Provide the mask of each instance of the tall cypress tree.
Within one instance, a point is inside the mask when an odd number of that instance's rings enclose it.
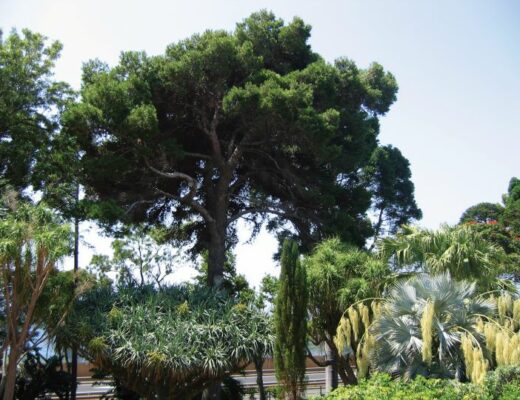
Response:
[[[286,239],[283,245],[281,260],[281,269],[279,285],[275,306],[275,326],[276,336],[274,357],[277,380],[282,384],[287,399],[294,400],[300,398],[305,374],[307,316],[306,312],[307,304],[307,295],[306,272],[299,259],[299,254],[296,242]]]

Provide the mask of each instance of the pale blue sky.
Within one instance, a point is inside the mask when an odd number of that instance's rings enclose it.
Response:
[[[313,27],[311,42],[313,49],[330,61],[341,56],[347,56],[363,67],[376,60],[396,76],[400,87],[398,100],[382,122],[380,141],[398,146],[411,163],[417,201],[425,214],[421,224],[433,228],[444,222],[455,223],[465,208],[480,201],[499,202],[511,176],[520,176],[520,16],[520,0],[437,0],[433,1],[403,0],[282,1],[214,0],[169,1],[93,0],[0,0],[0,26],[6,34],[12,27],[26,27],[63,42],[64,49],[56,71],[57,77],[79,87],[82,62],[95,56],[114,65],[121,50],[144,50],[151,54],[161,53],[167,44],[209,28],[232,30],[235,24],[257,9],[268,8],[287,21],[297,14]],[[256,284],[265,271],[274,271],[270,259],[275,242],[266,235],[261,235],[254,246],[243,245],[238,248],[239,268]]]

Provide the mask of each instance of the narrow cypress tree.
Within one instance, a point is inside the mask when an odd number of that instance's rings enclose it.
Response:
[[[298,400],[302,392],[303,383],[305,376],[307,316],[306,312],[307,304],[307,296],[306,273],[304,268],[300,262],[297,244],[289,239],[284,241],[281,259],[281,271],[278,291],[275,304],[275,329],[276,335],[274,357],[277,381],[282,385],[285,397],[291,400]]]

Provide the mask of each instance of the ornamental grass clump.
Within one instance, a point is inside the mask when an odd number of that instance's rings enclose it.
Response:
[[[361,302],[349,307],[340,320],[334,338],[334,342],[341,353],[349,353],[354,354],[357,367],[357,377],[362,378],[367,377],[370,364],[370,354],[374,343],[374,339],[369,330],[374,318],[380,315],[381,309],[379,302],[373,300],[369,306]],[[355,346],[355,353],[353,347],[353,346]]]
[[[466,371],[466,377],[475,383],[480,384],[484,381],[486,374],[489,369],[489,361],[485,359],[483,351],[478,341],[469,334],[463,334],[461,337],[461,347],[464,359]]]
[[[434,303],[428,299],[424,308],[421,319],[421,332],[423,341],[422,352],[422,359],[426,364],[431,365],[432,361],[433,330],[434,311]]]
[[[496,318],[480,318],[477,324],[477,330],[484,336],[485,342],[485,346],[491,367],[516,365],[520,363],[520,299],[514,299],[508,292],[496,298],[490,298],[496,305],[497,313]]]

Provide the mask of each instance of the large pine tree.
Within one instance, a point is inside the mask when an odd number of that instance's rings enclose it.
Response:
[[[276,336],[274,357],[277,379],[283,386],[286,397],[292,400],[300,398],[303,383],[305,376],[307,320],[307,295],[306,272],[299,259],[298,246],[296,242],[286,239],[283,245],[281,260],[281,271],[277,296],[275,306],[275,330]]]
[[[217,286],[222,281],[226,253],[237,241],[236,228],[238,219],[246,219],[258,229],[266,221],[270,230],[283,235],[289,225],[296,234],[302,250],[309,250],[324,238],[335,235],[347,242],[362,246],[373,231],[367,212],[372,206],[379,210],[386,223],[405,222],[418,217],[406,163],[371,163],[372,155],[378,148],[379,118],[387,112],[396,98],[397,84],[393,76],[377,64],[361,70],[351,61],[343,58],[330,64],[313,51],[308,43],[311,28],[298,18],[287,24],[269,12],[259,12],[239,24],[234,32],[209,31],[169,46],[163,55],[151,57],[143,53],[124,52],[117,66],[110,68],[96,60],[85,64],[80,103],[69,108],[63,120],[64,132],[77,138],[81,148],[83,180],[89,199],[95,200],[99,217],[109,222],[130,221],[169,225],[172,233],[192,244],[194,253],[208,251],[208,284]],[[403,202],[393,195],[397,186],[407,189]]]

